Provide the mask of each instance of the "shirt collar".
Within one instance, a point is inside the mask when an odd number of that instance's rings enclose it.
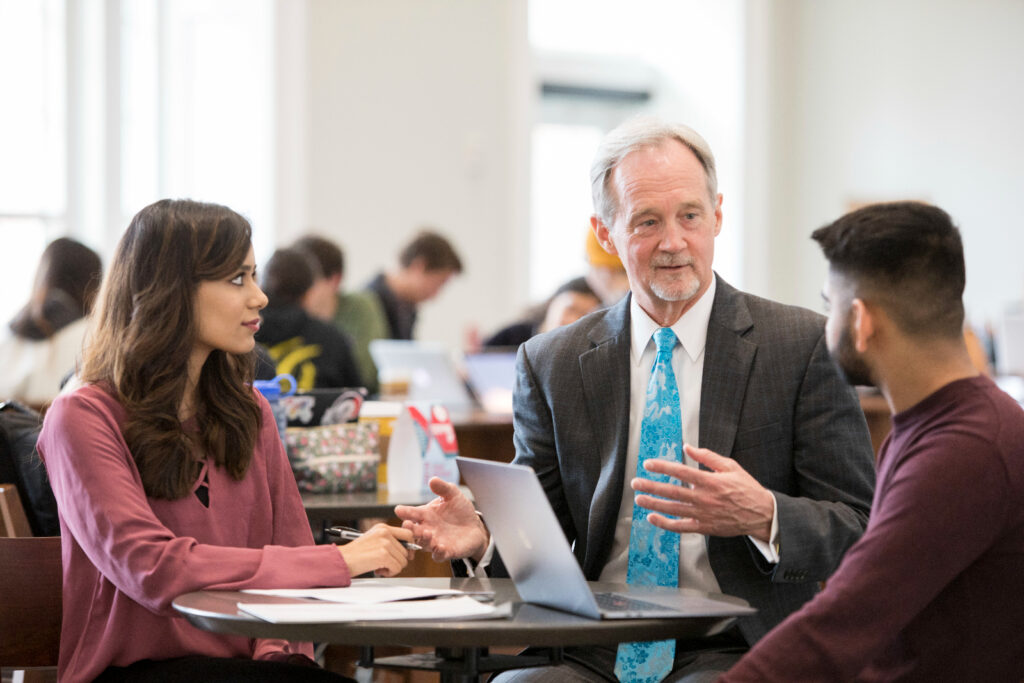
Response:
[[[713,276],[710,286],[691,308],[671,327],[691,361],[696,361],[704,350],[707,336],[707,331],[716,290],[717,276]],[[653,335],[660,327],[639,305],[635,297],[630,298],[631,338],[631,358],[634,365],[639,365],[644,352],[650,343]]]

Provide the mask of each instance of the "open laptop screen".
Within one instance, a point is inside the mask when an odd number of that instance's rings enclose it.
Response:
[[[370,342],[369,350],[381,377],[403,375],[408,378],[408,400],[439,403],[451,410],[466,410],[474,407],[474,402],[463,380],[457,371],[449,351],[443,344],[432,342],[378,339]]]
[[[515,373],[516,350],[502,350],[500,351],[485,351],[467,354],[464,359],[467,381],[474,395],[484,409],[489,412],[508,414],[512,413],[512,401]]]

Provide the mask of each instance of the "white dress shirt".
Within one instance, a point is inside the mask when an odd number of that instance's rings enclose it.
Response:
[[[639,305],[634,297],[630,302],[631,328],[629,431],[623,493],[615,529],[614,541],[609,559],[600,576],[601,581],[625,583],[628,565],[629,539],[635,494],[630,485],[630,480],[636,476],[641,426],[646,403],[646,392],[657,353],[653,335],[660,327]],[[683,442],[698,445],[701,390],[707,333],[717,283],[713,280],[708,289],[701,297],[671,328],[680,342],[673,349],[672,364],[680,395]],[[722,592],[709,564],[705,535],[689,533],[680,535],[679,586],[713,592]],[[778,556],[774,549],[774,542],[777,537],[777,511],[773,516],[770,544],[751,539],[769,562],[778,563]],[[696,467],[696,463],[684,455],[685,464]]]

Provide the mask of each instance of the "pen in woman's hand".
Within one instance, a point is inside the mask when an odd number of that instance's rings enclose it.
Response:
[[[345,541],[351,541],[359,538],[365,533],[360,530],[348,527],[338,526],[326,528],[326,533],[332,536],[336,536]],[[416,551],[422,550],[421,545],[406,541],[399,541],[405,548]]]

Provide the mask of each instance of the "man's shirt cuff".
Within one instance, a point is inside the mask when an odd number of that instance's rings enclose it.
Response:
[[[470,578],[479,578],[477,577],[487,578],[486,570],[492,559],[495,547],[494,539],[492,535],[487,547],[480,561],[474,566],[470,558],[462,558]]]
[[[748,537],[769,563],[774,564],[778,564],[780,560],[778,537],[778,515],[777,502],[773,493],[773,514],[770,533],[770,538],[768,543],[749,536]]]

